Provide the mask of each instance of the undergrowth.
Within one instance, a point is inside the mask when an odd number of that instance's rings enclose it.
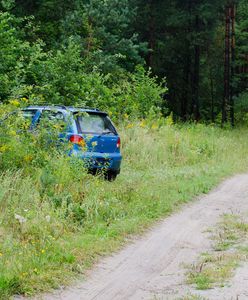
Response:
[[[0,193],[0,299],[6,299],[15,294],[30,295],[68,284],[93,264],[99,257],[119,248],[130,234],[140,233],[157,220],[170,214],[199,194],[206,193],[224,178],[238,172],[246,171],[248,164],[248,142],[246,129],[225,130],[212,126],[190,124],[180,125],[173,125],[171,119],[154,121],[150,120],[131,123],[128,119],[119,126],[122,143],[123,162],[121,174],[115,182],[110,183],[87,174],[80,162],[71,163],[68,158],[51,151],[46,151],[42,147],[44,161],[33,161],[33,157],[38,158],[40,149],[28,156],[25,152],[19,159],[18,167],[13,166],[13,159],[18,151],[2,148],[0,161],[9,150],[14,156],[5,156],[5,164],[1,160]],[[26,144],[23,149],[29,150]]]

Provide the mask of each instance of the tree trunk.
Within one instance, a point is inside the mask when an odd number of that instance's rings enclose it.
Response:
[[[231,22],[232,32],[231,37],[232,41],[231,46],[231,58],[232,62],[231,67],[231,76],[230,95],[230,114],[231,124],[234,128],[235,119],[234,112],[234,84],[235,66],[235,21],[236,9],[234,3],[231,7]]]
[[[199,91],[200,71],[200,47],[198,39],[199,39],[198,34],[200,31],[200,27],[199,29],[200,24],[200,20],[198,15],[196,15],[195,18],[195,29],[196,33],[194,49],[194,66],[193,85],[193,111],[194,119],[197,121],[199,121],[200,117],[199,102]]]
[[[188,117],[188,103],[189,95],[190,77],[191,59],[190,50],[188,56],[187,54],[186,62],[184,66],[184,87],[182,92],[181,107],[181,116],[183,120],[183,121],[187,121]]]
[[[155,32],[156,28],[155,23],[154,6],[153,2],[152,0],[149,2],[150,14],[149,18],[148,22],[149,22],[148,30],[149,42],[148,40],[149,46],[149,52],[147,58],[147,64],[149,67],[153,67],[154,66],[153,59],[154,55],[154,51],[156,43]]]
[[[225,12],[226,16],[225,23],[225,53],[224,72],[224,94],[222,106],[222,124],[226,123],[227,121],[227,116],[228,106],[230,102],[230,23],[231,25],[230,18],[230,8],[226,6]]]
[[[214,82],[212,70],[212,66],[209,66],[209,71],[210,81],[210,85],[211,101],[211,120],[213,124],[215,122],[214,107]]]

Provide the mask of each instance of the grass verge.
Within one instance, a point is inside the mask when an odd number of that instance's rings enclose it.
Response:
[[[220,287],[224,287],[228,279],[231,278],[235,270],[240,264],[242,261],[246,261],[248,257],[248,249],[247,245],[248,239],[248,222],[239,216],[233,215],[225,215],[222,221],[215,230],[213,238],[215,242],[213,247],[213,251],[202,254],[197,264],[193,265],[188,273],[188,283],[193,284],[200,290],[206,290],[217,286]]]
[[[101,256],[119,249],[129,235],[140,233],[157,220],[170,214],[199,194],[207,193],[224,178],[233,174],[247,170],[248,164],[248,148],[247,129],[223,130],[215,127],[192,124],[160,127],[142,122],[121,127],[124,160],[121,174],[115,183],[109,183],[86,174],[80,180],[76,180],[60,161],[51,161],[56,172],[52,173],[43,168],[32,169],[32,175],[27,170],[5,171],[0,177],[0,299],[7,299],[14,294],[31,295],[64,285],[68,285],[94,263]]]

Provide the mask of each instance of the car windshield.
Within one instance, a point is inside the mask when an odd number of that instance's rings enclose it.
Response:
[[[115,134],[113,127],[111,123],[105,115],[97,114],[85,113],[78,115],[78,112],[76,115],[76,119],[78,123],[80,131],[83,133],[96,134],[106,134],[110,133]]]

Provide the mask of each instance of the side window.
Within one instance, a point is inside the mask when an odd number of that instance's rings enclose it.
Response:
[[[7,114],[3,120],[5,125],[8,126],[10,125],[17,130],[25,130],[30,128],[37,110],[19,110],[9,113],[8,116]]]
[[[23,119],[24,119],[26,124],[26,128],[32,128],[34,124],[35,114],[36,116],[37,110],[24,110],[21,112]]]
[[[29,119],[31,122],[32,120],[35,115],[37,111],[38,110],[24,110],[20,113],[22,113],[22,115],[25,119]]]
[[[65,128],[65,118],[62,112],[54,110],[43,110],[41,116],[40,115],[39,126],[40,126],[44,128],[50,128],[61,129]]]
[[[41,117],[41,118],[45,118],[50,121],[64,120],[64,116],[62,112],[49,110],[43,110]]]

